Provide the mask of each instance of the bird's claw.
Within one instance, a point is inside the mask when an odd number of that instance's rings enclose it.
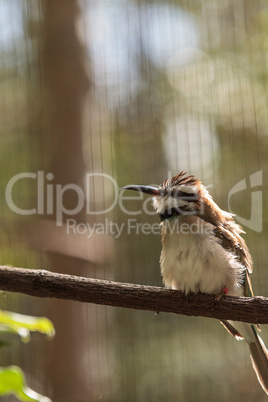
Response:
[[[218,295],[215,296],[215,302],[219,302],[222,298],[224,296],[229,292],[229,289],[225,287],[223,287],[223,288]]]

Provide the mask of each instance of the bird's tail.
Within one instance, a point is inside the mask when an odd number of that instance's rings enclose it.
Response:
[[[264,343],[261,338],[257,333],[256,329],[254,325],[240,322],[224,321],[223,324],[228,331],[239,340],[244,338],[245,342],[248,344],[250,351],[251,358],[253,367],[255,371],[260,384],[267,395],[268,393],[268,352],[266,348]]]
[[[255,337],[255,342],[248,343],[249,348],[253,367],[255,371],[260,384],[266,393],[267,395],[268,393],[268,352],[266,348],[264,343],[260,337],[256,332],[255,328],[252,325]]]

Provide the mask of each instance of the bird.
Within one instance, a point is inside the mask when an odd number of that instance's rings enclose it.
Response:
[[[159,187],[143,185],[131,185],[120,188],[122,189],[138,191],[153,196],[152,205],[160,218],[162,245],[160,260],[161,273],[164,285],[168,288],[182,291],[186,294],[193,293],[199,293],[214,294],[217,303],[225,296],[253,296],[251,277],[253,261],[245,241],[240,234],[245,233],[240,226],[234,221],[234,215],[221,209],[216,203],[200,179],[193,175],[188,175],[184,170],[180,173],[164,181]],[[238,340],[244,340],[249,348],[252,364],[259,382],[266,394],[268,394],[268,352],[263,341],[258,333],[259,325],[235,321],[220,321],[228,332]]]

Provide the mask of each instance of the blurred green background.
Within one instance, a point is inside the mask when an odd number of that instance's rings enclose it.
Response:
[[[194,1],[94,0],[0,0],[0,165],[1,212],[0,241],[1,264],[46,269],[65,273],[125,282],[162,286],[159,266],[160,236],[127,230],[128,219],[136,219],[138,223],[158,223],[157,216],[143,212],[137,215],[126,214],[118,203],[108,212],[103,213],[117,196],[117,190],[105,174],[114,178],[119,187],[128,184],[160,184],[171,174],[184,170],[201,178],[221,208],[235,212],[247,233],[246,240],[254,260],[253,284],[256,295],[268,296],[267,215],[268,125],[267,105],[268,83],[268,8],[265,0],[198,0]],[[263,401],[267,398],[258,383],[251,365],[247,346],[234,340],[216,320],[161,314],[46,299],[42,300],[8,293],[0,296],[1,308],[34,315],[45,315],[53,321],[56,331],[54,340],[49,342],[39,334],[34,334],[31,343],[24,345],[14,336],[11,346],[0,350],[1,365],[18,364],[24,369],[28,385],[56,402],[113,401]],[[44,172],[44,211],[29,216],[18,214],[11,210],[5,197],[6,186],[15,174]],[[87,196],[87,204],[77,213],[63,215],[63,226],[56,226],[56,186],[67,186],[71,183],[80,187]],[[23,179],[14,184],[13,201],[20,208],[31,209],[40,204],[40,190],[35,179]],[[91,235],[67,232],[67,221],[71,217],[76,223],[103,224],[107,221],[125,225],[121,235],[116,238],[111,230]],[[71,211],[77,204],[77,193],[67,189],[64,195],[64,208]],[[141,208],[141,200],[124,200],[124,207],[133,213]],[[268,345],[268,329],[263,326],[262,338]],[[252,184],[250,178],[255,172],[260,180]],[[241,182],[238,192],[231,193],[233,187]],[[15,397],[5,397],[6,402],[16,401]],[[252,195],[258,191],[256,203]]]

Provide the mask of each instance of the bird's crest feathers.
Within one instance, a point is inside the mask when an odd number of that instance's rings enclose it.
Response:
[[[169,179],[165,180],[161,185],[160,187],[164,190],[166,190],[166,191],[172,187],[179,185],[197,186],[197,185],[201,183],[201,181],[193,175],[185,176],[188,174],[184,171],[183,171]]]

